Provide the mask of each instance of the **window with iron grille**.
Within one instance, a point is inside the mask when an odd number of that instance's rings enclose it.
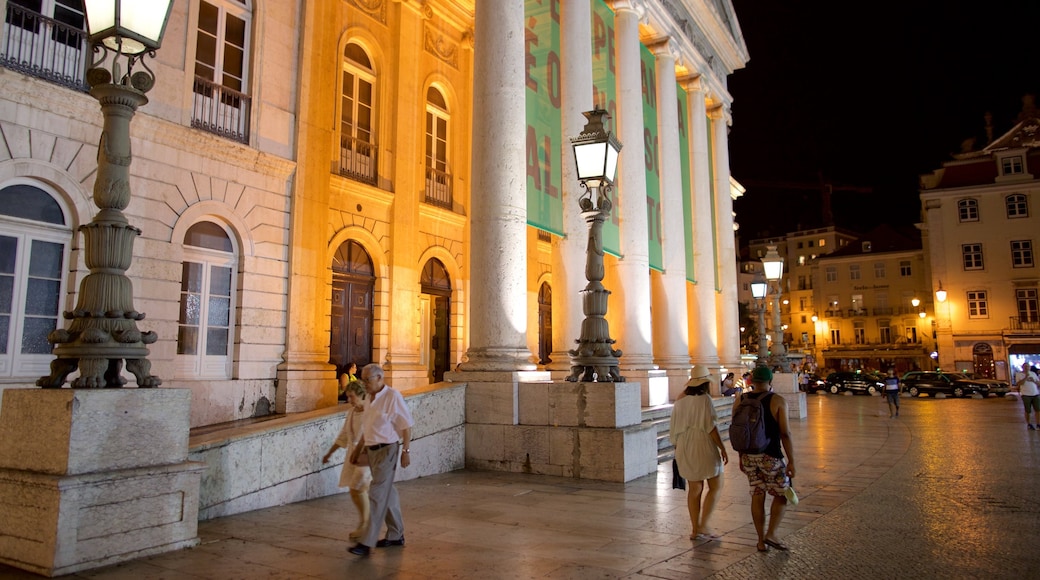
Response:
[[[205,0],[200,2],[198,22],[196,33],[196,48],[194,72],[192,126],[241,142],[247,142],[250,119],[250,98],[248,94],[248,57],[250,49],[251,5],[247,0]]]
[[[1040,321],[1040,312],[1038,312],[1038,293],[1036,288],[1021,288],[1016,290],[1016,296],[1018,315],[1021,322],[1036,322]]]
[[[342,67],[342,83],[340,109],[340,174],[364,183],[375,184],[377,180],[375,133],[376,74],[368,54],[359,44],[351,42],[345,46]]]

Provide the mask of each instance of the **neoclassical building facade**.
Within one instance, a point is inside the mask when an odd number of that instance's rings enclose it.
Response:
[[[158,82],[133,122],[130,221],[142,230],[129,272],[143,328],[159,333],[149,357],[164,386],[191,389],[193,426],[329,407],[336,402],[336,375],[351,362],[384,364],[389,384],[406,391],[452,379],[452,373],[551,371],[558,378],[570,372],[567,351],[581,332],[586,237],[569,139],[582,131],[585,111],[604,107],[623,146],[612,218],[605,232],[610,326],[625,377],[642,385],[643,405],[667,402],[682,387],[692,363],[735,369],[740,363],[735,248],[727,136],[732,101],[726,77],[749,60],[731,2],[723,0],[307,0],[175,0],[163,47],[151,63]],[[47,333],[63,324],[61,312],[72,309],[86,270],[78,227],[89,222],[101,116],[82,79],[87,53],[80,0],[7,1],[0,66],[0,302],[0,388],[31,387],[50,362]]]

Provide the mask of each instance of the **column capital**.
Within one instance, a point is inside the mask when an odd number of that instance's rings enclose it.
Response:
[[[706,93],[707,91],[706,83],[700,72],[689,72],[688,73],[677,77],[677,82],[681,84],[684,89],[688,93]]]
[[[645,44],[656,57],[661,58],[665,58],[670,57],[674,63],[680,62],[682,55],[681,47],[671,36],[661,36],[650,40]]]
[[[648,11],[644,0],[612,0],[610,3],[612,8],[616,13],[621,12],[634,12],[640,20],[644,19],[647,15]]]
[[[472,27],[468,28],[463,32],[461,40],[461,48],[472,51],[474,47],[475,43],[475,35]]]

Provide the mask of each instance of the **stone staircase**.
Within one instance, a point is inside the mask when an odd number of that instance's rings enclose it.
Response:
[[[643,407],[642,412],[642,425],[653,425],[656,432],[657,446],[657,458],[659,464],[671,461],[674,457],[674,446],[669,437],[670,429],[670,420],[672,409],[671,404],[649,407]],[[724,442],[728,440],[728,430],[732,413],[733,397],[714,397],[713,401],[719,420],[719,432]]]

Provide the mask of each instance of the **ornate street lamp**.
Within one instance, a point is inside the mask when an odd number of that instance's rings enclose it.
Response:
[[[751,292],[756,304],[757,316],[758,349],[757,358],[758,364],[765,365],[768,355],[768,345],[765,324],[765,310],[764,299],[767,293],[768,284],[765,278],[761,272],[756,272],[751,283]]]
[[[134,238],[142,231],[129,224],[123,212],[130,200],[129,170],[131,161],[130,122],[138,107],[147,103],[145,93],[154,86],[155,76],[142,59],[145,54],[153,58],[161,43],[173,0],[85,0],[85,10],[89,37],[95,57],[86,73],[91,95],[100,102],[104,121],[98,152],[98,166],[92,199],[99,210],[91,222],[80,227],[84,237],[84,258],[90,273],[82,279],[75,310],[63,314],[69,322],[68,328],[56,329],[47,338],[54,346],[50,375],[37,380],[37,386],[60,389],[69,374],[78,369],[79,375],[70,386],[83,388],[122,387],[126,381],[121,374],[124,359],[128,370],[136,376],[138,387],[157,387],[162,380],[150,374],[147,345],[158,340],[154,332],[141,332],[135,324],[146,316],[134,309],[132,283],[125,273],[131,264]],[[144,69],[133,72],[138,63]]]
[[[576,349],[569,351],[571,362],[571,374],[567,377],[567,381],[600,382],[624,382],[617,362],[623,351],[613,348],[614,340],[610,338],[606,316],[609,293],[602,283],[604,276],[603,224],[609,217],[612,207],[608,194],[614,183],[621,144],[612,133],[604,129],[602,121],[610,116],[602,109],[584,112],[587,122],[580,135],[571,139],[577,168],[577,175],[585,192],[579,199],[579,207],[588,226],[585,275],[588,282],[582,293],[583,321]]]
[[[780,306],[781,286],[780,282],[783,274],[783,258],[779,255],[775,246],[768,246],[766,255],[761,259],[766,279],[772,283],[774,289],[773,298],[773,347],[770,357],[770,365],[774,366],[786,364],[786,352],[783,342],[783,332],[781,320]]]

